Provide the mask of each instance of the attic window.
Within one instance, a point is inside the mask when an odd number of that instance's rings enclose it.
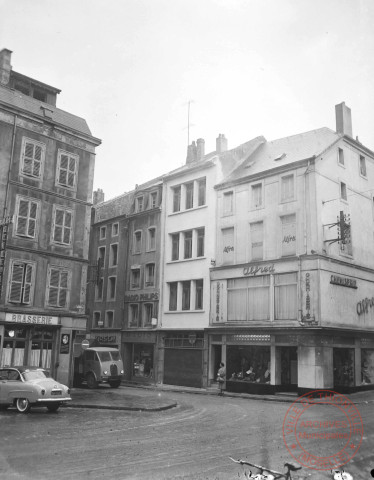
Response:
[[[46,96],[45,92],[44,92],[40,90],[34,89],[33,93],[33,97],[38,100],[41,101],[45,102],[46,100]]]
[[[274,161],[278,161],[281,160],[286,157],[286,153],[282,153],[281,155],[277,156],[274,160]]]
[[[44,116],[48,118],[51,118],[52,119],[53,110],[44,106],[42,106],[40,107],[43,112]]]

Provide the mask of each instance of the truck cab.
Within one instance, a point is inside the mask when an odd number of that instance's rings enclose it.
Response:
[[[89,388],[96,388],[101,383],[107,383],[113,388],[117,388],[120,386],[124,373],[123,362],[119,350],[115,348],[107,347],[89,347],[81,354],[79,365],[79,373],[80,383],[86,382]]]

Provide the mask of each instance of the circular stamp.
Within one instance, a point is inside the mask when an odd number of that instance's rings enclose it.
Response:
[[[290,406],[285,416],[283,424],[283,438],[288,451],[297,462],[306,467],[315,470],[330,470],[346,464],[355,456],[361,445],[363,434],[363,424],[361,416],[357,408],[346,396],[330,390],[313,390],[299,397]]]

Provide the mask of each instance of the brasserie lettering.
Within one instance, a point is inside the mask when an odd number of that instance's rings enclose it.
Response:
[[[50,316],[38,316],[32,315],[16,314],[12,314],[12,321],[20,323],[40,324],[47,325],[51,325],[52,323],[52,317]]]

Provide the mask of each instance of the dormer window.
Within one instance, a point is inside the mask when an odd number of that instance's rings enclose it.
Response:
[[[142,212],[144,209],[144,199],[142,195],[141,197],[137,197],[135,201],[135,211],[138,212]]]

